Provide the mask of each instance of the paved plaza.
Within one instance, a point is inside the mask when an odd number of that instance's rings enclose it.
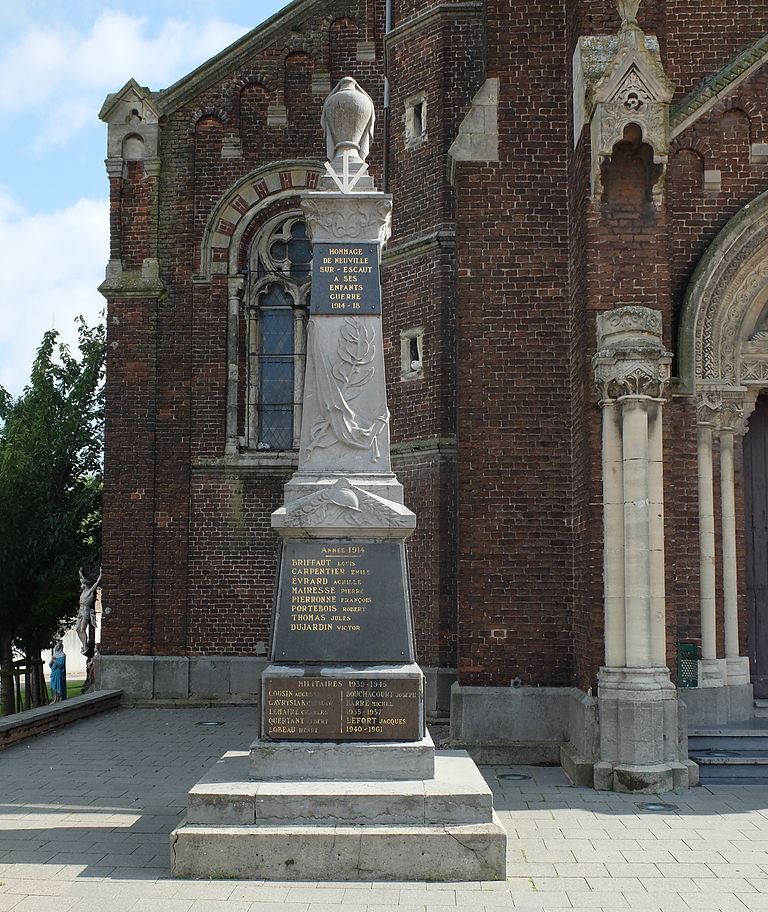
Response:
[[[768,787],[709,787],[663,797],[680,808],[675,812],[647,812],[637,806],[648,797],[609,794],[571,787],[560,769],[488,766],[482,770],[494,791],[496,808],[509,834],[509,876],[506,882],[458,883],[266,883],[258,881],[182,881],[169,878],[169,834],[185,813],[185,792],[225,750],[247,748],[256,726],[253,707],[202,709],[122,709],[97,716],[0,752],[0,912],[155,912],[411,912],[449,912],[453,910],[641,910],[669,912],[688,910],[768,910]],[[532,778],[521,781],[505,777],[520,772]]]

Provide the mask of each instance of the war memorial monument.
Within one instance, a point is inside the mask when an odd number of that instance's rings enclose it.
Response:
[[[373,102],[352,78],[346,76],[326,98],[322,118],[328,161],[318,189],[302,195],[302,206],[314,246],[305,388],[298,470],[285,487],[285,503],[271,517],[281,541],[268,666],[262,674],[260,731],[249,751],[228,752],[189,793],[187,820],[171,834],[171,866],[176,876],[241,877],[275,880],[492,880],[506,877],[506,835],[493,809],[492,794],[472,759],[463,751],[437,752],[425,725],[424,676],[417,662],[411,609],[406,541],[416,527],[416,515],[403,504],[403,488],[392,471],[384,367],[379,268],[381,251],[390,233],[392,197],[376,190],[366,165],[375,119]]]

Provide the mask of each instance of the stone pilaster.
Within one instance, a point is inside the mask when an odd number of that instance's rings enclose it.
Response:
[[[598,317],[598,350],[593,362],[603,415],[604,571],[606,664],[599,672],[600,758],[593,771],[596,788],[635,792],[655,792],[690,784],[689,765],[678,744],[677,697],[666,666],[665,647],[662,437],[662,408],[672,355],[663,347],[661,313],[642,307],[620,307]]]

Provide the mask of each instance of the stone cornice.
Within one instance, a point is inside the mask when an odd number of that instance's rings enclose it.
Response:
[[[436,250],[451,249],[455,246],[455,231],[451,229],[440,229],[436,231],[403,241],[384,250],[382,257],[382,265],[386,267],[424,255]]]
[[[394,458],[406,458],[410,456],[428,455],[455,456],[457,451],[457,439],[453,436],[448,437],[438,437],[404,441],[391,444],[391,453]]]
[[[400,23],[384,36],[384,48],[385,56],[388,54],[390,47],[422,30],[435,19],[452,17],[473,18],[482,14],[484,7],[482,0],[459,0],[459,2],[439,2],[430,8],[407,19]]]

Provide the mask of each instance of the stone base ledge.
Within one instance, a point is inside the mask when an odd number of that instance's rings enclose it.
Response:
[[[637,794],[657,794],[691,787],[698,784],[698,768],[695,763],[687,762],[671,762],[647,765],[634,765],[604,762],[597,762],[593,767],[594,789]]]
[[[594,788],[594,761],[578,753],[573,744],[569,742],[560,747],[560,765],[573,784],[576,786]]]
[[[511,763],[559,765],[561,745],[572,738],[573,727],[595,724],[586,716],[577,718],[575,711],[584,695],[578,688],[526,687],[482,687],[456,684],[451,689],[451,746],[467,750],[477,763]]]
[[[223,878],[294,881],[471,881],[505,880],[507,835],[495,812],[491,823],[445,826],[401,826],[373,825],[351,826],[197,826],[184,824],[171,833],[171,874],[176,877]]]
[[[474,742],[451,739],[449,744],[452,749],[466,751],[478,765],[523,765],[556,766],[560,764],[560,742],[524,742],[482,741]]]
[[[0,750],[32,737],[98,713],[117,708],[121,699],[121,690],[96,691],[42,707],[28,710],[0,718]]]
[[[678,688],[678,698],[687,707],[687,720],[689,729],[750,720],[754,715],[754,697],[752,684],[741,684],[716,687]]]

